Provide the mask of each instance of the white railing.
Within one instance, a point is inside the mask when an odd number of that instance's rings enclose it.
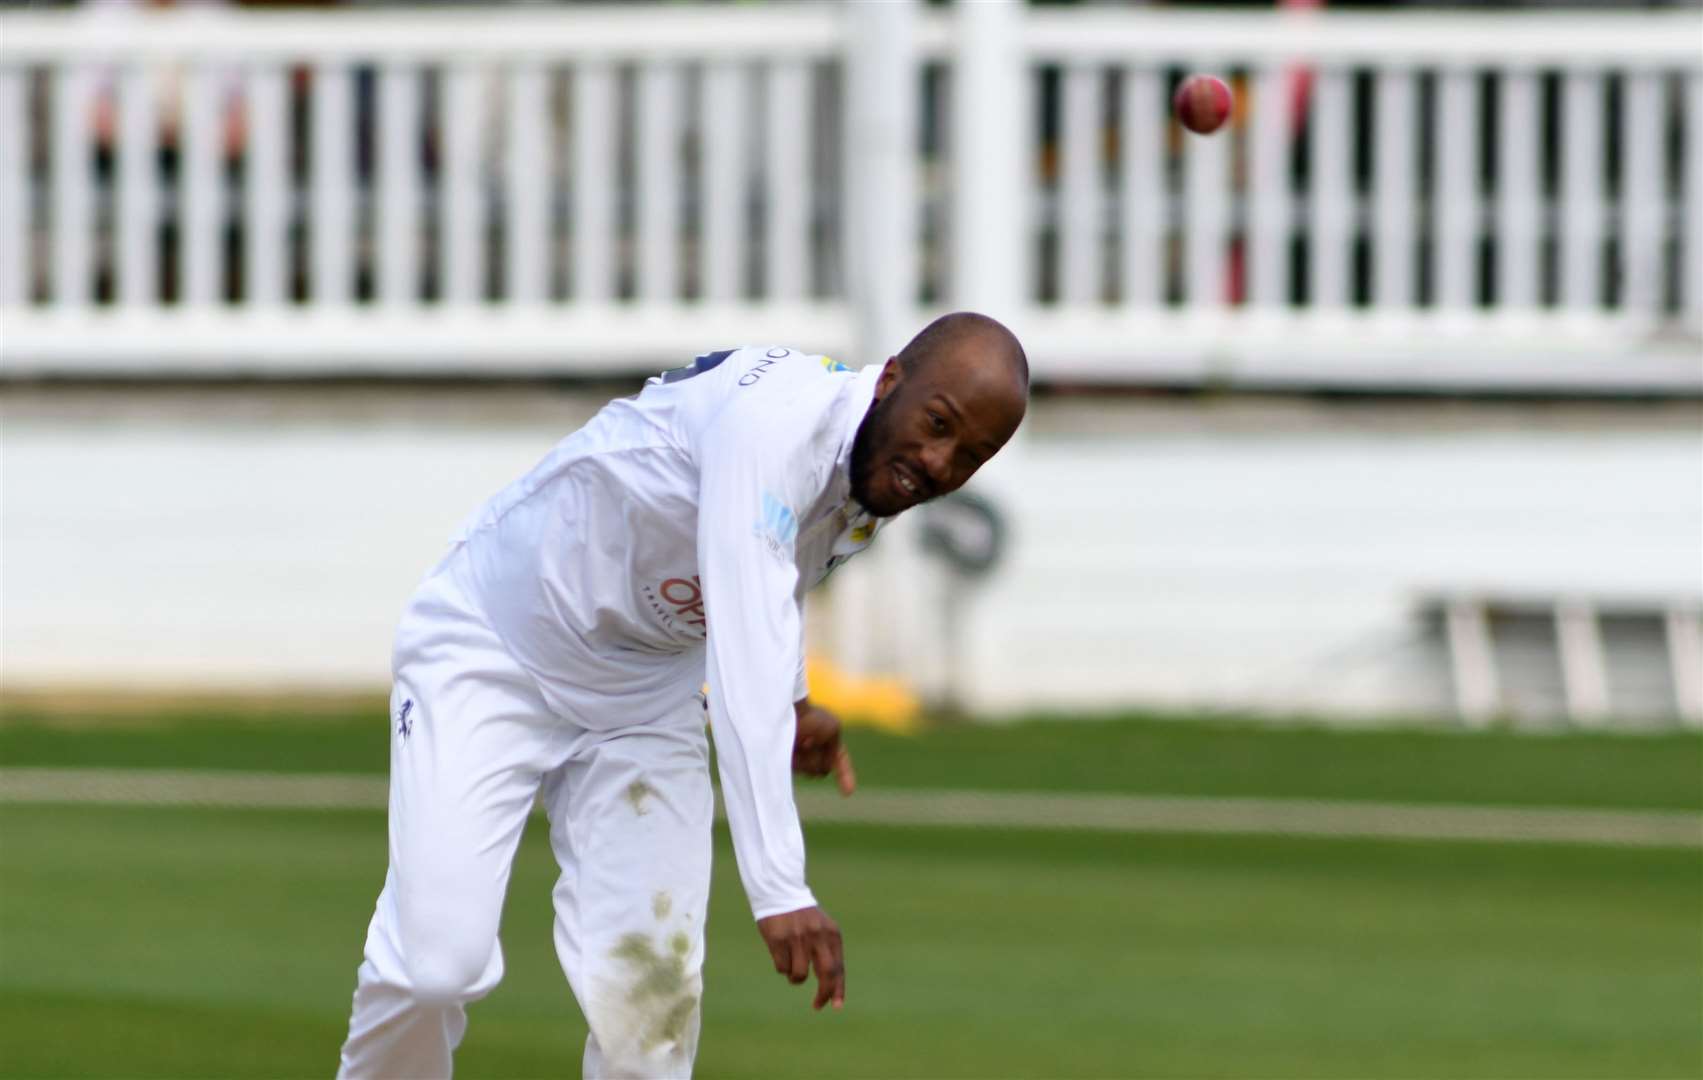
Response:
[[[1703,318],[1703,69],[1697,13],[1589,15],[1205,16],[1151,20],[1090,8],[1030,19],[1029,58],[1055,86],[1041,115],[1060,152],[1042,157],[1041,267],[1035,295],[1079,344],[1063,365],[1099,377],[1140,356],[1151,375],[1169,350],[1180,378],[1210,377],[1212,354],[1224,356],[1229,377],[1446,384],[1499,382],[1517,369],[1553,385],[1671,377],[1695,390],[1703,379],[1697,330]],[[1187,137],[1163,118],[1169,89],[1180,68],[1231,72],[1245,116],[1229,136]],[[1107,317],[1097,347],[1085,343],[1093,313]],[[1164,343],[1132,348],[1118,343],[1143,337]]]
[[[885,354],[935,309],[972,305],[1001,313],[1022,332],[1041,377],[1102,382],[1703,391],[1703,82],[1696,13],[1364,15],[1191,14],[964,2],[944,12],[897,3],[737,8],[650,7],[349,12],[15,12],[0,18],[0,352],[7,373],[637,373],[716,343],[777,338],[861,359]],[[1185,68],[1229,75],[1241,102],[1234,126],[1210,139],[1185,135],[1168,119],[1168,89]]]

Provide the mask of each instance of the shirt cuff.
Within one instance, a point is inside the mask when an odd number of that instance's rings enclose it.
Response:
[[[773,900],[760,905],[753,905],[754,920],[758,920],[819,906],[814,896],[808,890],[785,900]]]

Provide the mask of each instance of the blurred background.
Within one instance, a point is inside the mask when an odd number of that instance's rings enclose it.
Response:
[[[384,692],[397,613],[460,519],[611,399],[711,348],[774,343],[879,364],[935,314],[968,307],[1009,323],[1028,348],[1035,396],[1023,434],[960,497],[909,515],[811,601],[809,635],[816,692],[860,722],[864,811],[803,795],[818,891],[868,950],[868,1010],[829,1034],[782,1010],[721,870],[705,1075],[1697,1075],[1701,1073],[1703,720],[1703,7],[1696,3],[1025,3],[1015,0],[576,4],[92,3],[0,6],[0,758],[7,1075],[296,1075],[328,1071],[383,852]],[[469,1049],[474,1074],[535,1075],[572,1068],[578,1020],[545,948],[548,857],[529,837],[515,880],[533,927]],[[1189,135],[1171,118],[1171,92],[1196,71],[1225,78],[1235,109],[1216,135]]]
[[[1703,721],[1703,463],[1698,436],[1703,377],[1703,97],[1698,7],[1395,6],[858,4],[160,6],[111,2],[7,12],[0,74],[5,402],[5,680],[14,686],[373,688],[386,680],[389,634],[403,599],[460,517],[610,398],[710,347],[779,341],[860,364],[883,360],[938,311],[981,308],[1015,326],[1033,358],[1038,401],[1025,439],[979,483],[1008,540],[980,580],[954,580],[919,547],[920,519],[819,603],[813,643],[824,658],[978,714],[1139,704],[1339,714]],[[1173,83],[1187,71],[1219,72],[1234,86],[1235,117],[1214,137],[1187,136],[1168,116]],[[991,544],[982,515],[962,512],[940,526],[958,547]]]

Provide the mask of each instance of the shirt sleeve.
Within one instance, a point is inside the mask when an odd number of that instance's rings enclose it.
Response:
[[[799,623],[798,658],[792,698],[795,703],[806,698],[809,693],[807,670],[807,656],[804,635],[804,600],[800,596],[796,601]]]
[[[814,906],[817,902],[806,884],[803,837],[792,791],[791,758],[796,726],[793,694],[801,667],[801,618],[795,592],[799,576],[795,561],[795,541],[808,478],[807,465],[772,424],[760,425],[738,408],[726,410],[704,430],[700,448],[698,555],[708,620],[706,664],[711,720],[723,795],[741,878],[756,919]]]

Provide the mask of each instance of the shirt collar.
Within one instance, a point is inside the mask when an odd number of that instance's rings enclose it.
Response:
[[[875,399],[875,390],[883,365],[870,364],[857,371],[842,392],[841,399],[843,408],[841,441],[837,453],[834,473],[836,480],[838,501],[856,503],[850,497],[850,470],[852,453],[857,432]]]

